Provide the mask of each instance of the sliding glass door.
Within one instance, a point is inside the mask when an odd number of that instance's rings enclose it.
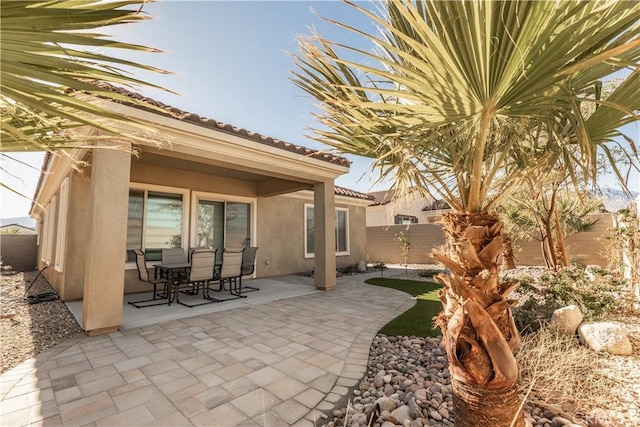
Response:
[[[226,219],[225,223],[226,229],[226,238],[225,247],[229,249],[238,249],[250,246],[251,237],[250,230],[250,203],[226,202]]]
[[[197,209],[196,232],[196,238],[192,245],[195,247],[220,248],[224,245],[224,210],[225,212],[224,202],[220,202],[204,200],[198,200]]]
[[[197,214],[192,216],[194,230],[192,231],[193,247],[205,247],[218,249],[217,259],[221,260],[223,249],[241,249],[252,245],[252,226],[254,205],[251,201],[213,200],[225,197],[205,194],[195,194],[194,201],[194,209]]]

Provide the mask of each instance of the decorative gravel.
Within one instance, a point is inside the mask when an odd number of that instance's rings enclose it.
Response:
[[[1,361],[2,365],[0,373],[4,372],[45,350],[79,333],[83,333],[82,329],[64,303],[59,299],[32,304],[24,296],[34,296],[54,291],[43,277],[39,276],[30,288],[27,295],[24,294],[31,283],[36,277],[37,271],[0,276],[0,313]]]

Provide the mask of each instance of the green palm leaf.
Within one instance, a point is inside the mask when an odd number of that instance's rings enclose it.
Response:
[[[81,126],[91,126],[102,130],[100,141],[107,143],[111,139],[124,136],[135,141],[144,138],[145,126],[119,113],[106,109],[95,102],[96,98],[116,102],[123,102],[158,110],[153,104],[122,95],[105,84],[131,89],[143,86],[166,90],[138,79],[132,74],[135,70],[167,73],[162,70],[102,53],[103,49],[121,49],[129,51],[158,52],[157,49],[113,40],[96,30],[112,26],[139,22],[150,18],[141,11],[143,1],[104,2],[95,0],[80,1],[12,1],[0,3],[1,23],[0,79],[1,139],[0,151],[48,151],[64,148],[88,147],[86,137],[64,131]],[[126,123],[131,131],[124,131],[120,123]],[[95,145],[95,135],[91,141]]]
[[[371,34],[338,22],[330,21],[362,38],[373,50],[335,43],[316,34],[300,39],[293,82],[320,102],[319,127],[312,137],[341,151],[374,158],[381,177],[393,176],[398,186],[417,184],[439,195],[460,212],[485,211],[518,182],[563,158],[593,172],[596,158],[619,133],[618,127],[637,119],[638,99],[637,71],[631,73],[619,89],[606,100],[593,97],[594,87],[620,69],[636,69],[640,55],[640,3],[610,0],[599,2],[566,1],[558,2],[523,1],[451,2],[392,1],[384,3],[386,14],[381,16],[352,4],[379,27],[380,34]],[[586,102],[600,105],[591,117],[585,116],[580,107]],[[628,151],[636,152],[632,140]],[[497,184],[502,191],[489,191]]]

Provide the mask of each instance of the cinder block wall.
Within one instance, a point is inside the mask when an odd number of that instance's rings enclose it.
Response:
[[[0,234],[0,255],[3,267],[7,266],[11,266],[14,271],[32,271],[36,269],[37,249],[37,235],[33,234],[25,235],[15,234],[17,235],[4,234]]]
[[[369,262],[402,263],[401,247],[394,237],[403,230],[410,244],[410,252],[409,263],[421,264],[434,262],[429,255],[433,249],[445,244],[445,240],[442,228],[439,224],[413,224],[409,225],[399,225],[367,227],[367,252]],[[567,245],[571,261],[589,265],[598,265],[606,268],[607,262],[605,235],[613,226],[611,213],[593,215],[599,220],[593,230],[572,236],[567,239]],[[517,250],[516,251],[517,265],[544,265],[539,242],[524,242],[516,241]]]
[[[402,254],[400,244],[394,239],[402,230],[410,244],[409,257],[409,263],[413,263],[422,264],[435,262],[428,256],[433,248],[441,246],[445,243],[445,240],[441,225],[436,224],[414,224],[410,225],[401,225],[379,226],[367,227],[367,253],[369,262],[402,263]]]

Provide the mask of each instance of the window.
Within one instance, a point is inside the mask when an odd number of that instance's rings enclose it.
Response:
[[[405,215],[401,214],[397,214],[394,218],[394,224],[417,224],[419,219],[415,216]]]
[[[58,214],[55,259],[55,270],[59,272],[63,272],[64,262],[64,247],[66,243],[67,214],[68,210],[68,178],[65,178],[60,189],[60,197]]]
[[[155,186],[147,186],[139,188],[130,188],[129,198],[127,232],[127,262],[135,262],[135,257],[131,249],[141,249],[145,251],[145,259],[149,261],[161,261],[161,248],[181,248],[186,240],[186,213],[188,190],[177,189]]]
[[[336,255],[349,255],[350,251],[349,246],[349,211],[345,208],[336,208],[335,213]],[[314,247],[315,243],[314,234],[314,206],[305,204],[305,257],[309,258],[314,256]]]

